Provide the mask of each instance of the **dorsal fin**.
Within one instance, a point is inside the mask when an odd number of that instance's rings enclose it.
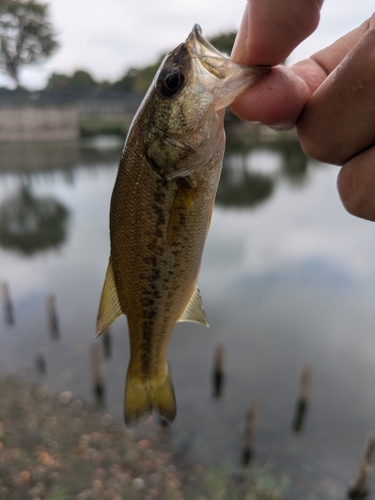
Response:
[[[200,323],[206,326],[209,326],[207,322],[203,306],[203,304],[200,292],[198,285],[197,285],[193,293],[185,310],[181,316],[178,320],[179,322],[186,321],[190,321]]]
[[[111,259],[110,257],[101,297],[97,321],[96,328],[96,339],[108,328],[108,326],[118,318],[124,314],[122,310],[118,296],[112,266]]]

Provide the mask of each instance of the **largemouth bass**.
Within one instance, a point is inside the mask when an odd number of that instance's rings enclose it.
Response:
[[[231,62],[229,58],[216,50],[203,38],[200,27],[195,25],[187,40],[166,56],[134,119],[128,134],[111,200],[110,216],[111,254],[101,298],[97,323],[97,337],[120,315],[127,314],[131,353],[126,382],[124,415],[126,423],[137,422],[139,418],[154,411],[173,422],[176,412],[175,396],[166,361],[167,346],[176,321],[193,321],[207,325],[197,281],[205,241],[209,226],[220,174],[225,144],[224,121],[225,107],[231,103],[238,94],[270,71],[269,66],[242,67]]]

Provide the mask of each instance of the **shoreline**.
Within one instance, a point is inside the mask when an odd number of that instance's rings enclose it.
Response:
[[[264,471],[242,470],[229,472],[221,470],[206,471],[201,465],[195,464],[187,455],[176,453],[168,442],[168,427],[160,427],[157,433],[153,425],[142,429],[142,436],[134,429],[127,428],[114,421],[111,415],[104,410],[99,410],[67,390],[56,396],[46,385],[38,385],[21,376],[0,375],[0,499],[13,500],[135,500],[214,500],[218,498],[235,500],[250,497],[255,500],[281,499],[288,486],[285,477],[279,484]]]

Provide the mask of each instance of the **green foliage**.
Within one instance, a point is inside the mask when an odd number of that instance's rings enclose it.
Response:
[[[123,91],[132,91],[134,87],[134,85],[138,70],[135,68],[130,68],[125,74],[124,76],[117,81],[116,81],[112,84],[112,88],[116,90]]]
[[[10,250],[15,250],[26,256],[31,256],[36,253],[52,249],[60,248],[66,240],[67,236],[67,226],[69,219],[69,210],[60,202],[51,197],[37,197],[33,195],[28,186],[22,186],[19,192],[12,196],[3,200],[0,206],[0,246],[5,249]]]
[[[138,93],[145,93],[149,87],[161,63],[166,54],[162,54],[155,63],[144,67],[136,68],[130,68],[121,79],[113,83],[112,88],[118,90],[132,91]],[[226,33],[222,33],[214,37],[209,40],[212,45],[220,51],[230,54],[232,49],[236,34],[236,32],[230,32]]]
[[[206,500],[283,500],[290,488],[290,481],[285,475],[279,479],[275,478],[272,473],[271,468],[267,465],[261,469],[245,469],[231,472],[225,467],[220,467],[211,469],[204,474],[201,479],[193,487],[187,488],[184,492],[184,497],[188,500],[194,500],[199,497]]]
[[[48,500],[72,500],[72,498],[71,496],[66,494],[64,489],[60,487],[56,487],[48,498]]]
[[[49,78],[46,88],[48,89],[61,90],[65,90],[69,87],[69,83],[71,78],[67,75],[63,74],[53,73],[52,74]]]
[[[77,70],[73,75],[70,80],[70,85],[73,89],[82,90],[86,90],[95,88],[97,86],[97,82],[94,79],[87,71],[81,70]]]
[[[49,79],[47,85],[46,89],[61,90],[89,90],[97,88],[98,84],[91,75],[91,74],[86,71],[81,69],[76,71],[72,76],[61,74],[53,73]]]
[[[225,33],[221,33],[209,39],[209,42],[218,50],[227,54],[228,55],[230,55],[232,50],[236,35],[236,31],[232,31],[232,32]]]
[[[89,90],[94,89],[97,85],[97,83],[91,75],[86,71],[79,69],[73,73],[73,75],[70,79],[69,84],[70,88],[74,90]]]
[[[96,82],[88,72],[81,70],[76,71],[71,77],[63,74],[53,73],[49,79],[46,89],[65,90],[81,90],[100,89],[131,92],[143,94],[147,91],[165,55],[164,53],[152,64],[142,67],[132,67],[118,80],[112,83],[108,82]],[[233,32],[223,33],[217,35],[209,40],[219,51],[230,54],[237,33]]]
[[[149,87],[165,55],[161,55],[156,62],[151,65],[139,68],[130,68],[121,79],[113,83],[112,88],[116,90],[121,90],[132,91],[138,93],[145,93]]]
[[[19,81],[19,68],[25,65],[40,63],[54,51],[58,45],[53,33],[51,24],[48,20],[48,6],[36,0],[0,0],[0,68],[10,76],[18,87]]]

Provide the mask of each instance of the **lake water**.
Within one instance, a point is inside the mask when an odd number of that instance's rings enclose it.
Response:
[[[173,446],[204,465],[230,464],[235,468],[241,465],[242,444],[246,412],[256,397],[259,406],[253,453],[256,467],[270,462],[278,475],[287,474],[291,481],[290,498],[345,499],[347,487],[356,470],[368,432],[375,428],[375,225],[349,216],[342,207],[335,188],[337,167],[308,162],[295,143],[282,144],[259,144],[250,148],[229,145],[199,281],[210,329],[194,324],[177,324],[167,353],[177,399],[177,417],[169,431]],[[3,293],[0,332],[0,369],[8,373],[21,373],[46,383],[57,391],[69,390],[94,401],[92,359],[102,341],[93,339],[97,309],[109,255],[108,211],[122,145],[114,138],[99,138],[81,145],[0,146],[0,281]],[[111,350],[103,360],[104,404],[118,420],[122,420],[124,384],[129,355],[126,319],[121,317],[110,329]],[[311,371],[310,399],[300,433],[293,431],[300,370],[307,364]],[[224,347],[224,380],[220,397],[215,396],[212,381],[214,353],[218,346]],[[375,491],[374,477],[369,487]]]

